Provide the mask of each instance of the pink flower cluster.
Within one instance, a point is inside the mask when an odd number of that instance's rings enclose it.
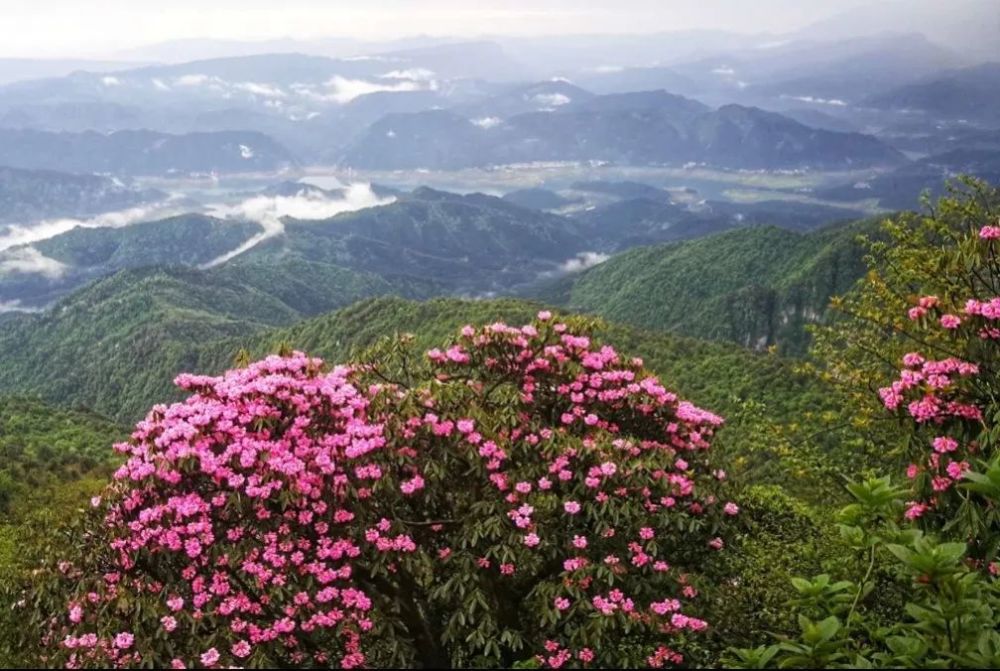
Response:
[[[710,462],[709,441],[722,419],[679,399],[643,370],[641,360],[625,359],[541,312],[535,324],[519,327],[496,323],[481,329],[466,326],[455,344],[428,352],[426,385],[402,386],[373,373],[376,363],[328,369],[304,354],[269,358],[218,377],[180,375],[176,383],[192,394],[184,403],[155,407],[118,449],[127,459],[96,504],[111,565],[100,575],[65,574],[86,583],[90,596],[71,600],[55,630],[69,666],[162,665],[216,667],[257,663],[356,667],[368,663],[368,639],[395,610],[379,608],[404,592],[441,612],[467,607],[469,600],[439,587],[461,571],[479,571],[495,599],[509,599],[517,612],[527,597],[521,586],[551,579],[563,592],[534,604],[540,618],[525,627],[545,666],[601,663],[600,650],[624,629],[649,633],[649,663],[681,663],[681,654],[660,644],[665,634],[702,631],[708,623],[683,611],[698,592],[667,553],[691,557],[695,549],[723,548],[716,528],[740,508],[713,493],[726,479]],[[607,639],[570,647],[571,634],[596,613],[612,620]],[[117,628],[100,614],[127,595],[151,622],[144,626],[136,611],[126,618],[136,629]],[[202,627],[214,632],[209,646],[188,632]]]
[[[955,400],[952,393],[959,378],[976,376],[980,370],[976,364],[952,357],[942,360],[926,360],[920,353],[912,352],[903,357],[904,366],[899,377],[891,386],[879,389],[879,394],[885,407],[890,410],[898,409],[906,397],[915,397],[906,407],[909,414],[918,423],[941,423],[951,416],[975,420],[980,419],[980,411],[976,406]]]
[[[210,618],[234,640],[228,650],[196,650],[182,663],[209,667],[224,663],[240,664],[258,648],[278,647],[303,655],[302,641],[321,629],[333,633],[342,647],[341,665],[356,666],[364,661],[360,649],[361,633],[370,628],[371,599],[354,586],[352,560],[362,553],[360,540],[341,536],[340,527],[350,514],[339,514],[349,501],[348,487],[367,456],[386,445],[382,425],[367,418],[368,400],[348,379],[352,372],[344,367],[321,373],[321,362],[298,353],[288,358],[272,357],[219,378],[181,374],[176,383],[194,393],[185,403],[156,407],[136,428],[130,441],[114,446],[127,457],[101,501],[116,566],[103,577],[92,603],[74,607],[69,618],[75,629],[65,646],[75,648],[68,665],[132,664],[150,654],[151,641],[136,640],[128,631],[115,635],[111,649],[96,632],[102,607],[125,593],[153,594],[163,632],[180,642],[190,623]],[[168,590],[146,567],[168,561],[174,574]],[[381,549],[387,552],[407,551],[407,544],[396,541]],[[295,597],[275,607],[276,597],[294,587]],[[78,643],[88,635],[92,646]]]
[[[979,238],[986,240],[991,240],[1000,239],[1000,226],[986,225],[981,228],[979,232]]]
[[[906,474],[921,495],[907,504],[905,518],[915,521],[939,506],[943,496],[965,477],[965,473],[971,468],[970,459],[978,455],[978,444],[967,436],[978,434],[984,421],[976,390],[977,379],[981,372],[978,363],[963,360],[953,356],[938,360],[929,359],[919,352],[911,352],[904,355],[899,376],[890,386],[878,389],[883,405],[891,411],[904,411],[917,426],[931,431],[930,449],[918,462],[909,464]],[[1000,318],[1000,297],[984,301],[969,298],[964,307],[964,319],[949,313],[942,314],[937,324],[954,335],[969,331],[982,339],[1000,339],[1000,331],[989,325]],[[924,296],[910,312],[911,319],[918,319],[932,310],[941,310],[941,302],[936,296]],[[1000,227],[984,227],[981,238],[995,239],[993,228],[1000,232]]]

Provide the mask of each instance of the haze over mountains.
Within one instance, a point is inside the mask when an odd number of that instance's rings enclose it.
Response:
[[[995,316],[1000,269],[1000,0],[676,0],[507,0],[369,0],[174,0],[154,6],[132,0],[43,0],[4,7],[0,31],[0,667],[357,667],[814,667],[998,667],[997,557],[1000,540]]]
[[[372,296],[395,294],[407,297],[527,295],[656,329],[731,341],[752,349],[777,344],[801,352],[806,323],[821,318],[827,296],[850,285],[861,266],[846,223],[915,204],[922,190],[940,193],[946,180],[960,172],[1000,179],[1000,69],[991,46],[950,40],[948,22],[928,22],[918,7],[900,25],[841,18],[783,34],[741,34],[712,30],[636,35],[468,36],[392,39],[183,40],[119,52],[101,61],[8,59],[0,64],[0,310],[8,313],[3,326],[24,334],[99,288],[171,287],[168,304],[190,289],[203,310],[238,331],[220,297],[244,296],[233,304],[262,306],[252,323],[287,324]],[[971,2],[962,19],[990,27],[991,2]],[[708,294],[692,293],[679,268],[689,268]],[[626,284],[618,277],[636,267],[645,269]]]

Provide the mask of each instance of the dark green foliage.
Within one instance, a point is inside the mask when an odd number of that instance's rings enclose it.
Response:
[[[798,622],[798,631],[789,636],[779,632],[778,642],[772,645],[730,650],[722,660],[728,667],[745,668],[996,668],[1000,661],[1000,636],[997,632],[1000,592],[997,580],[966,559],[966,542],[948,542],[896,524],[903,506],[904,489],[891,485],[889,478],[871,479],[848,486],[855,501],[837,515],[845,550],[839,573],[852,577],[848,580],[835,580],[825,573],[811,579],[793,578],[794,596],[788,601]],[[859,564],[851,564],[851,556],[863,559]]]
[[[249,252],[247,257],[268,259],[291,256],[311,261],[336,264],[386,277],[437,285],[449,293],[496,291],[533,281],[539,273],[556,270],[560,263],[587,249],[581,226],[560,217],[518,207],[501,199],[481,194],[459,195],[422,187],[389,205],[342,214],[322,222],[287,222],[284,235],[270,240]]]
[[[110,445],[127,437],[124,429],[91,412],[67,410],[45,404],[35,399],[20,397],[0,397],[0,583],[6,584],[13,572],[25,570],[25,559],[31,555],[27,548],[45,547],[55,535],[55,531],[73,517],[89,496],[98,491],[108,478],[114,458]],[[0,642],[0,665],[11,666],[8,645],[14,638],[5,637]]]
[[[0,397],[0,516],[8,514],[12,506],[23,507],[25,497],[35,500],[35,491],[38,487],[77,478],[108,462],[112,454],[110,447],[111,441],[123,438],[124,434],[119,428],[104,418],[88,412],[64,410],[47,405],[37,400],[20,397]]]
[[[737,520],[739,532],[722,558],[722,565],[717,569],[720,580],[726,580],[726,586],[712,593],[708,616],[715,625],[712,632],[713,639],[721,647],[752,644],[772,633],[792,634],[797,631],[795,615],[786,605],[796,594],[791,582],[795,576],[815,574],[840,561],[846,549],[828,522],[825,511],[805,504],[790,495],[780,486],[751,486],[740,493],[741,512]]]
[[[45,313],[18,317],[0,325],[0,350],[5,364],[0,369],[0,389],[37,394],[60,403],[85,405],[118,418],[135,419],[150,405],[171,395],[173,376],[193,367],[195,346],[224,338],[243,337],[269,327],[291,324],[307,315],[333,309],[367,296],[393,292],[393,287],[381,279],[330,266],[298,263],[290,260],[257,270],[255,265],[232,264],[210,271],[174,268],[149,268],[124,271],[83,288]]]
[[[82,268],[97,268],[104,275],[122,268],[164,264],[200,265],[230,251],[261,231],[260,226],[252,222],[224,220],[197,214],[186,214],[157,221],[137,224],[120,228],[75,228],[61,235],[36,243],[35,247],[45,255],[62,263]]]
[[[874,223],[865,221],[850,226],[829,228],[805,235],[770,227],[749,228],[683,243],[635,249],[617,256],[579,275],[565,295],[568,308],[596,313],[608,319],[715,340],[729,340],[757,350],[776,344],[784,351],[801,354],[807,345],[805,325],[821,319],[831,296],[845,291],[864,273],[863,250],[855,237],[876,227]]]

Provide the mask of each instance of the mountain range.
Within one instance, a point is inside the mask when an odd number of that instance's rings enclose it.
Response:
[[[298,162],[287,150],[263,134],[249,131],[225,131],[176,135],[144,130],[124,130],[106,134],[90,131],[79,133],[59,133],[31,130],[0,129],[0,165],[26,169],[40,169],[82,173],[106,173],[124,175],[172,175],[209,174],[219,172],[275,172],[294,167]]]
[[[637,165],[680,165],[695,163],[734,169],[857,168],[898,165],[906,161],[903,155],[869,135],[813,129],[780,114],[732,104],[713,110],[690,99],[660,91],[594,96],[569,96],[560,85],[537,94],[538,86],[515,98],[520,102],[526,97],[540,108],[530,112],[511,105],[509,97],[501,99],[495,113],[490,105],[479,106],[474,117],[446,109],[388,115],[370,126],[343,154],[342,162],[350,166],[373,169],[457,169],[482,166],[554,161],[599,161]],[[513,109],[514,113],[506,118],[496,115]]]
[[[106,176],[66,173],[49,170],[27,170],[0,166],[0,225],[61,217],[74,217],[89,216],[165,199],[168,194],[154,189],[140,188]]]
[[[463,41],[427,38],[378,46],[346,41],[316,53],[277,53],[296,44],[275,42],[272,52],[229,54],[222,44],[216,57],[129,67],[122,63],[0,85],[0,131],[4,132],[0,166],[141,175],[237,173],[335,163],[364,169],[446,169],[554,161],[605,161],[620,164],[661,165],[704,164],[727,169],[779,169],[848,170],[901,165],[915,137],[941,141],[966,128],[996,128],[997,65],[975,61],[912,30],[831,39],[809,34],[744,37],[707,33],[641,37],[634,46],[614,37]],[[970,137],[959,149],[978,148]],[[584,58],[583,44],[595,52]]]
[[[953,118],[995,125],[1000,122],[1000,62],[992,62],[966,68],[937,72],[923,77],[913,82],[871,95],[863,103],[878,108],[924,114],[934,119]]]
[[[416,298],[438,294],[475,296],[526,291],[537,282],[545,282],[603,261],[609,255],[635,246],[698,238],[713,233],[769,223],[796,230],[809,230],[831,222],[857,218],[852,210],[779,201],[740,204],[711,200],[690,204],[674,201],[670,192],[641,182],[574,182],[570,197],[539,189],[540,193],[570,204],[595,193],[605,204],[554,213],[528,203],[477,193],[463,195],[424,187],[406,193],[377,186],[370,189],[380,199],[371,207],[324,216],[325,205],[346,193],[287,181],[243,196],[242,205],[228,214],[188,213],[149,221],[103,220],[54,222],[52,235],[31,241],[29,229],[17,229],[0,248],[0,304],[39,310],[88,282],[130,268],[165,265],[212,269],[223,274],[242,268],[310,268],[319,285],[334,290],[331,300],[347,277],[373,295],[397,292]],[[304,204],[302,214],[279,216],[258,208],[282,200]],[[324,286],[329,273],[336,279]],[[316,216],[308,214],[319,203]]]
[[[76,230],[37,244],[46,255],[95,280],[68,293],[43,313],[9,316],[0,323],[0,392],[37,394],[60,403],[82,404],[120,418],[133,418],[154,400],[170,397],[169,380],[180,370],[220,370],[242,346],[259,353],[284,341],[320,354],[337,356],[394,329],[406,329],[405,315],[435,311],[435,337],[462,320],[469,309],[501,317],[508,308],[520,315],[538,308],[520,303],[403,302],[402,298],[362,305],[343,314],[329,312],[372,296],[423,298],[496,282],[508,274],[527,285],[526,270],[554,264],[573,249],[564,218],[526,210],[485,195],[460,196],[424,189],[391,205],[343,215],[327,222],[286,222],[286,233],[221,266],[209,268],[151,265],[170,258],[196,264],[249,233],[248,224],[188,216],[118,229]],[[550,303],[595,314],[647,331],[615,330],[618,337],[644,342],[666,339],[662,356],[683,356],[693,348],[711,358],[754,357],[749,351],[777,344],[783,352],[800,353],[808,340],[803,326],[822,318],[829,296],[844,290],[864,271],[856,235],[872,230],[874,223],[864,223],[801,234],[771,227],[750,227],[685,242],[634,248],[585,270],[548,279],[540,272],[533,287],[523,292]],[[667,333],[733,343],[717,346],[679,339]],[[534,236],[524,243],[525,220],[530,221]],[[747,363],[756,372],[770,363]],[[427,260],[450,258],[445,266]],[[382,316],[372,322],[371,309]]]

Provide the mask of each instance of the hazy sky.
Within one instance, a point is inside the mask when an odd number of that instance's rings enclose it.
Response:
[[[862,0],[515,0],[484,2],[473,0],[0,0],[0,56],[107,56],[120,49],[177,38],[261,39],[287,37],[304,39],[331,36],[348,36],[366,39],[392,38],[417,34],[474,36],[484,34],[532,35],[560,33],[601,32],[629,33],[704,28],[751,32],[783,32],[862,4]]]

